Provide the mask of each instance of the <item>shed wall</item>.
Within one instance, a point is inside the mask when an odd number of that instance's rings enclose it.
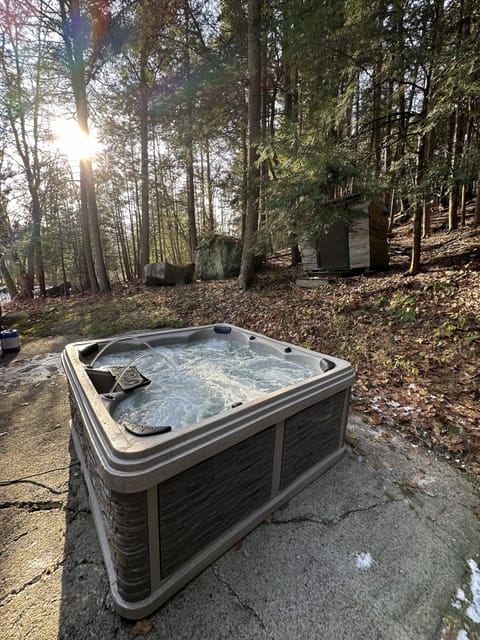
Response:
[[[349,227],[349,251],[350,267],[351,269],[360,268],[370,268],[370,252],[369,229],[369,217],[363,214],[353,220]]]

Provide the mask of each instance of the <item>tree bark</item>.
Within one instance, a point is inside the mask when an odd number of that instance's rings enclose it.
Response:
[[[415,207],[413,215],[412,244],[411,262],[408,272],[409,275],[414,275],[420,270],[421,252],[422,223],[424,208],[424,202],[417,201]],[[416,179],[417,189],[421,188],[424,175],[427,151],[427,132],[424,130],[419,133],[417,156]],[[421,118],[422,125],[424,126],[427,118],[429,108],[430,84],[431,77],[429,72],[427,72],[425,78],[424,94],[422,107]]]
[[[149,167],[148,144],[148,89],[147,66],[147,53],[145,43],[142,43],[140,58],[140,73],[139,102],[141,161],[141,210],[140,233],[140,268],[142,272],[138,274],[141,278],[143,274],[143,266],[149,263],[150,259],[150,227],[149,204]]]
[[[5,259],[4,255],[0,252],[0,274],[7,287],[9,293],[12,299],[17,295],[18,291],[14,280],[11,274]]]
[[[448,230],[451,231],[458,228],[458,211],[460,198],[458,177],[456,175],[463,148],[463,124],[464,118],[459,104],[457,107],[454,117],[453,138],[452,145],[451,168],[451,173],[450,177],[451,181],[449,196],[448,223]]]
[[[91,158],[81,158],[80,162],[81,200],[82,225],[86,264],[91,287],[93,292],[104,292],[111,291],[103,253],[103,248],[100,233],[94,178]],[[70,78],[75,101],[77,120],[80,129],[87,135],[89,134],[88,117],[87,85],[84,52],[85,45],[84,36],[78,29],[79,17],[81,13],[79,0],[73,0],[69,6],[65,0],[59,0],[67,58],[69,66]],[[92,245],[86,247],[91,241]]]
[[[239,278],[239,285],[241,289],[246,289],[252,282],[255,276],[254,265],[255,258],[254,247],[255,234],[258,228],[259,206],[259,177],[258,156],[258,146],[261,134],[261,0],[248,0],[248,64],[249,86],[248,102],[249,134],[248,190],[247,208],[245,230]]]
[[[476,198],[475,203],[474,222],[474,226],[478,227],[479,225],[480,227],[480,175],[479,175],[477,180],[476,187]]]
[[[245,108],[242,108],[241,129],[242,166],[241,206],[241,215],[240,236],[243,244],[245,236],[246,221],[248,204],[248,160],[249,156],[248,141],[248,104],[244,100],[242,104]]]
[[[190,260],[192,260],[198,244],[195,209],[194,172],[193,135],[193,109],[191,89],[191,67],[189,31],[190,15],[188,0],[185,0],[184,5],[185,27],[185,81],[186,85],[185,138],[185,154],[186,176],[187,198],[187,213],[189,236],[189,248]]]
[[[206,145],[205,149],[206,153],[206,172],[207,188],[208,210],[208,232],[213,233],[215,226],[214,208],[213,195],[213,183],[211,173],[210,146],[208,138],[206,140]]]

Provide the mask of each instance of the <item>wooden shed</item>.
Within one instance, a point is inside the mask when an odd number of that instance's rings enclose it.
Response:
[[[308,273],[329,272],[333,271],[340,272],[358,271],[371,269],[380,270],[387,268],[389,261],[387,236],[388,224],[388,212],[383,202],[365,200],[360,193],[327,202],[324,206],[329,208],[336,219],[324,235],[306,242],[300,247],[304,269]]]

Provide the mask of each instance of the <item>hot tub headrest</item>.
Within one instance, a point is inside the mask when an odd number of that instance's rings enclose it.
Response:
[[[172,427],[167,425],[161,426],[150,426],[137,424],[133,424],[128,422],[124,422],[123,425],[127,431],[137,436],[143,437],[152,435],[163,434],[172,431]]]
[[[78,350],[80,356],[85,358],[95,353],[99,350],[99,345],[96,343],[89,343],[83,347]]]
[[[334,362],[323,357],[320,361],[320,367],[324,373],[332,369],[336,366]]]

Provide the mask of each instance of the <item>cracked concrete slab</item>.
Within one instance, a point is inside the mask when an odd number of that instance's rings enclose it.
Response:
[[[412,507],[408,500],[391,500],[357,509],[353,504],[339,517],[331,517],[333,501],[328,500],[340,491],[339,475],[332,484],[327,474],[307,490],[310,494],[304,504],[302,495],[297,496],[283,513],[274,515],[272,522],[263,524],[245,540],[239,552],[227,554],[215,564],[216,569],[232,586],[240,599],[255,609],[275,639],[296,637],[318,638],[318,629],[329,629],[324,637],[366,638],[438,638],[443,609],[448,604],[456,577],[464,568],[464,553],[475,552],[475,542],[471,548],[458,534],[466,526],[475,531],[477,524],[475,517],[467,510],[462,518],[439,536],[428,519]],[[306,508],[312,514],[311,498],[317,498],[320,493],[325,501],[325,517],[299,519],[297,514]],[[351,454],[337,464],[336,473],[347,467],[363,466]],[[373,563],[367,570],[358,568],[356,560],[360,553],[370,553]],[[368,494],[370,485],[363,472],[363,484],[343,487],[350,493],[362,494],[363,487]]]
[[[0,531],[2,531],[2,547],[0,553],[1,572],[0,577],[0,602],[21,593],[27,586],[41,580],[43,576],[54,571],[62,561],[64,544],[65,528],[65,514],[58,510],[44,510],[30,511],[13,507],[0,510]]]
[[[276,512],[148,618],[142,637],[182,640],[328,639],[432,640],[456,638],[463,623],[470,640],[480,637],[480,624],[450,615],[458,588],[467,573],[467,559],[477,558],[480,547],[479,494],[462,475],[426,454],[406,445],[400,438],[387,441],[380,432],[370,430],[354,416],[349,421],[349,452],[338,464]],[[80,640],[94,638],[128,640],[139,632],[134,623],[125,621],[115,612],[83,481],[70,441],[68,402],[64,377],[50,369],[46,378],[33,384],[21,383],[0,387],[0,527],[2,542],[0,549],[0,636],[13,640]],[[67,340],[54,339],[26,344],[21,351],[23,372],[30,356],[60,352]],[[0,362],[4,377],[14,375],[15,357]]]

